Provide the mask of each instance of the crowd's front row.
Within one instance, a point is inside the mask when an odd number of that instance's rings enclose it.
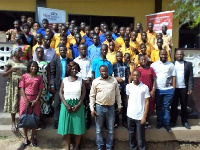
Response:
[[[44,51],[42,47],[36,48],[37,61],[30,61],[27,63],[19,59],[22,55],[22,51],[20,47],[16,47],[12,52],[11,58],[6,63],[5,70],[2,76],[9,76],[7,85],[4,111],[11,113],[12,121],[12,131],[16,131],[15,119],[15,115],[18,109],[19,104],[19,116],[26,112],[28,106],[28,113],[34,112],[37,116],[40,116],[41,108],[45,103],[40,99],[48,95],[42,91],[50,90],[54,95],[54,111],[55,129],[58,125],[58,134],[65,135],[66,143],[66,149],[70,150],[71,136],[72,134],[76,135],[74,149],[79,149],[79,145],[81,140],[81,136],[86,132],[86,122],[90,120],[90,115],[85,116],[85,110],[91,112],[91,116],[95,117],[96,131],[96,141],[98,150],[103,150],[104,144],[102,130],[106,123],[107,132],[106,145],[107,150],[113,149],[114,126],[119,124],[118,114],[122,111],[122,122],[125,127],[127,123],[129,134],[129,144],[131,150],[137,149],[136,140],[136,131],[137,133],[139,149],[145,149],[145,125],[149,118],[150,114],[154,110],[156,101],[157,124],[156,128],[164,127],[168,132],[172,132],[170,126],[172,127],[176,125],[178,115],[178,111],[177,107],[180,99],[181,107],[181,113],[182,125],[188,129],[190,129],[187,119],[187,95],[192,93],[193,83],[193,72],[192,63],[183,61],[184,55],[183,50],[177,50],[175,56],[177,60],[173,63],[167,61],[167,50],[160,50],[160,59],[149,66],[145,55],[141,54],[138,57],[139,67],[133,69],[131,74],[129,65],[123,61],[123,56],[121,52],[117,52],[116,56],[117,62],[112,66],[110,62],[105,58],[108,51],[108,45],[102,44],[101,48],[101,56],[93,61],[92,67],[86,67],[91,65],[86,55],[87,53],[86,47],[83,43],[79,47],[80,56],[73,61],[66,56],[67,49],[65,45],[59,47],[60,57],[55,58],[51,61],[50,66],[43,60]],[[36,129],[32,129],[31,141],[28,140],[27,133],[28,129],[24,128],[25,139],[24,146],[26,147],[31,142],[33,146],[37,146],[36,133]],[[20,87],[20,93],[21,97],[19,102],[18,87]],[[93,77],[91,86],[88,77]],[[44,71],[50,69],[50,75]],[[47,77],[50,83],[46,84]],[[170,118],[170,105],[171,107],[171,121]],[[48,107],[48,103],[44,106]],[[61,106],[59,101],[61,99]]]

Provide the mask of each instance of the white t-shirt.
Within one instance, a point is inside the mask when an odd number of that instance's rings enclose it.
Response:
[[[184,73],[184,61],[175,61],[175,65],[176,75],[176,88],[186,88],[185,84]]]
[[[172,83],[172,77],[177,75],[176,74],[175,68],[173,63],[169,62],[168,61],[164,63],[159,60],[151,64],[151,66],[154,70],[156,74],[156,85],[157,89],[162,90],[167,90],[173,88]]]
[[[128,105],[127,110],[127,116],[130,118],[137,120],[141,120],[143,116],[144,112],[145,104],[145,98],[149,98],[150,97],[149,90],[148,86],[144,84],[141,81],[139,85],[136,85],[132,82],[133,83],[129,83],[126,87],[126,94],[129,95]]]

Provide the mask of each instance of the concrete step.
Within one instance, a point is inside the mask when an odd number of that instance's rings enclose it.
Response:
[[[188,130],[181,126],[181,123],[180,118],[178,119],[177,126],[173,128],[172,129],[172,133],[168,133],[164,128],[158,129],[155,128],[156,122],[156,117],[152,116],[150,120],[151,120],[152,129],[146,129],[146,141],[149,142],[163,142],[172,141],[193,142],[200,142],[200,128],[199,124],[198,119],[189,119],[189,123],[191,126],[191,130]],[[54,139],[62,141],[62,136],[57,134],[57,130],[53,129],[53,118],[45,118],[44,121],[46,125],[46,129],[38,129],[38,137],[43,138],[47,140],[52,140]],[[15,133],[15,134],[11,131],[10,114],[6,113],[0,113],[0,136],[11,137],[20,136],[19,132]],[[128,131],[125,127],[120,126],[113,132],[115,132],[114,139],[118,141],[128,141],[129,135],[128,136]],[[85,140],[86,139],[95,141],[96,137],[95,125],[92,125],[87,131],[85,135],[83,136]],[[106,138],[106,132],[104,129],[104,135]],[[21,128],[20,131],[23,133]]]

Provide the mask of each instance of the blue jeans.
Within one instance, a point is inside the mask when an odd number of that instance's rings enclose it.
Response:
[[[114,104],[113,106],[102,106],[98,104],[96,104],[96,111],[98,115],[97,115],[95,119],[96,125],[96,137],[97,149],[99,150],[103,150],[104,144],[103,137],[103,133],[102,133],[105,120],[106,122],[107,128],[108,132],[107,130],[106,147],[107,150],[112,150],[113,143],[114,131],[115,114]]]
[[[173,99],[174,93],[174,88],[166,90],[158,90],[157,88],[156,93],[156,106],[157,120],[158,124],[163,125],[161,124],[168,125],[169,125],[170,121],[170,109],[171,103]]]

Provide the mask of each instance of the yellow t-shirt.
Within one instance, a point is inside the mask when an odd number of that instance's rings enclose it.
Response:
[[[67,57],[71,59],[73,59],[72,56],[72,51],[69,49],[67,49]],[[55,48],[57,58],[58,57],[60,57],[59,48],[58,46],[57,48]]]
[[[147,49],[146,50],[147,55],[150,56],[152,51],[154,50],[154,48],[150,43],[146,42],[147,43],[143,43],[145,44]],[[139,51],[140,52],[141,52],[140,48]],[[142,43],[141,41],[140,45]]]
[[[67,36],[67,48],[69,48],[72,43],[73,46],[76,42],[75,37],[70,34],[70,35]],[[82,37],[81,43],[85,43],[85,41]]]
[[[143,42],[141,40],[141,33],[138,33],[138,35],[136,41],[139,43]]]
[[[60,42],[60,33],[58,33],[54,35],[51,41],[51,47],[55,49],[56,49],[58,45]]]
[[[32,55],[33,57],[34,52],[35,51],[37,47],[42,47],[42,45],[38,45],[38,42],[36,45],[32,47]]]
[[[159,54],[160,50],[158,49],[156,49],[152,51],[151,56],[151,61],[154,62],[158,61],[160,59]],[[171,61],[171,60],[168,50],[167,52],[167,60],[170,61]]]
[[[139,50],[140,45],[139,44],[137,41],[133,42],[134,41],[130,41],[129,43],[131,47],[135,48]]]
[[[86,35],[82,30],[80,33],[82,37]]]
[[[150,33],[149,30],[145,33],[147,33],[147,42],[153,45],[155,44],[156,34],[155,32]]]
[[[113,52],[108,52],[106,56],[107,60],[111,62],[113,64],[117,62],[116,57],[116,52],[115,51]]]
[[[122,46],[123,44],[124,46],[124,40],[121,36],[117,38],[115,42],[116,42],[117,46],[118,48],[119,46],[119,50]]]
[[[134,52],[133,52],[132,48],[134,47],[129,46],[129,48],[125,48],[125,44],[123,45],[121,45],[123,46],[119,49],[120,53],[121,51],[124,57],[125,53],[129,53],[130,55],[130,59],[135,59],[135,57],[136,53]]]
[[[107,41],[105,41],[101,44],[105,44],[108,45],[108,49],[109,49],[109,41],[105,40]],[[116,42],[112,40],[115,44],[115,49],[113,50],[117,51],[117,46]],[[108,51],[109,51],[110,50],[108,50]]]

